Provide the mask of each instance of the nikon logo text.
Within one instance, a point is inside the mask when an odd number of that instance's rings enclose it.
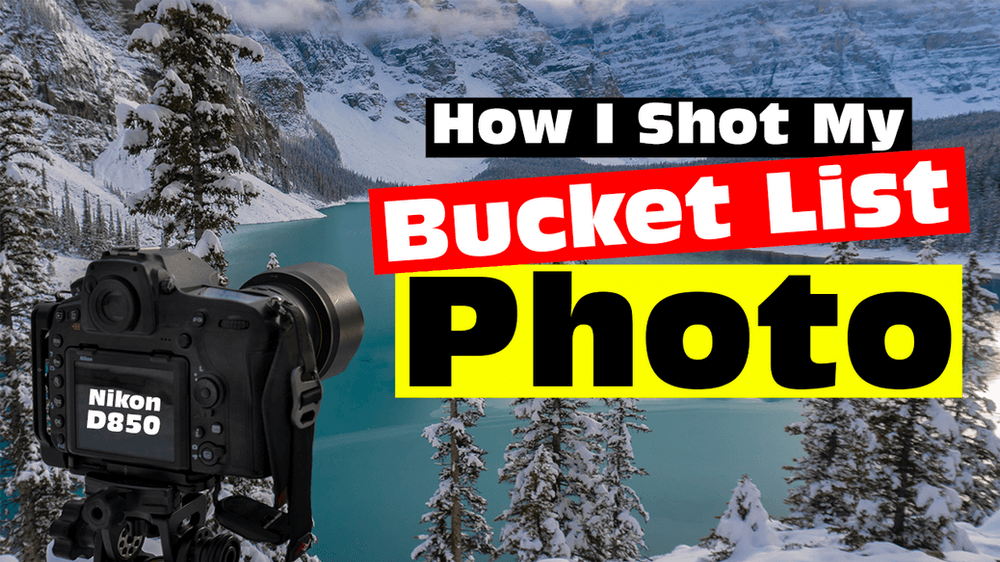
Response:
[[[91,389],[89,395],[88,405],[93,406],[99,406],[160,412],[161,404],[161,399],[156,397],[137,395],[132,395],[125,393],[120,390],[104,389]]]

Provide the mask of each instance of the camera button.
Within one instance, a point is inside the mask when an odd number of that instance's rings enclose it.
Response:
[[[214,423],[211,427],[211,431],[212,433],[217,435],[222,434],[223,430],[223,427],[221,423]]]
[[[59,334],[53,334],[51,338],[51,342],[53,346],[57,348],[62,346],[63,342],[63,337]]]
[[[69,318],[71,322],[75,322],[79,321],[80,317],[80,313],[79,309],[71,309],[69,312]]]
[[[64,405],[64,399],[62,395],[55,395],[53,398],[52,403],[55,408],[62,408]]]
[[[195,382],[194,387],[194,398],[196,403],[203,408],[210,409],[217,405],[220,399],[220,391],[218,386],[211,378],[202,377]]]
[[[63,428],[65,424],[65,420],[63,416],[59,415],[58,415],[53,418],[53,423],[54,427],[59,428]]]
[[[181,348],[186,349],[191,345],[192,341],[191,336],[185,333],[181,333],[178,337],[178,344]]]
[[[63,359],[61,355],[55,354],[51,359],[51,363],[53,367],[58,368],[62,366],[63,364]]]
[[[61,309],[60,309],[55,312],[55,320],[59,322],[62,322],[65,318],[65,310]]]
[[[52,377],[52,383],[55,388],[62,388],[63,384],[64,384],[64,380],[62,376],[57,374]]]
[[[191,319],[191,323],[196,327],[201,327],[205,325],[207,319],[204,313],[200,312],[196,312]]]
[[[54,437],[58,445],[64,445],[66,440],[66,436],[63,434],[58,434]]]
[[[204,437],[205,433],[204,428],[200,427],[195,427],[194,432],[193,434],[196,439],[200,439]]]
[[[213,465],[218,463],[223,452],[222,448],[210,443],[204,443],[199,449],[199,457],[204,464]]]

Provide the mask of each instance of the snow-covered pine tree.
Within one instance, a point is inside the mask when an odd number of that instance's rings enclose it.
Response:
[[[482,458],[487,452],[474,444],[472,436],[467,432],[484,414],[484,399],[443,399],[444,414],[440,422],[426,427],[422,435],[436,450],[432,457],[441,467],[438,489],[426,504],[431,510],[422,516],[420,523],[430,523],[427,533],[416,537],[423,541],[411,553],[411,559],[425,558],[428,562],[475,562],[475,552],[493,557],[497,553],[492,543],[493,534],[491,526],[484,516],[488,503],[476,491],[476,483],[485,465]]]
[[[267,270],[272,270],[280,267],[280,264],[276,256],[276,254],[272,252],[269,256],[269,261],[266,267]]]
[[[860,497],[854,514],[843,523],[830,528],[844,534],[844,543],[854,549],[874,541],[891,542],[907,549],[940,550],[970,547],[963,531],[955,526],[955,513],[962,501],[952,484],[959,459],[954,445],[959,429],[952,416],[937,399],[881,399],[872,401],[868,421],[873,433],[874,440],[867,454],[869,470],[865,471],[857,483]]]
[[[761,495],[759,490],[748,475],[743,475],[735,488],[725,511],[719,518],[719,523],[709,536],[703,538],[698,545],[709,550],[713,561],[718,562],[739,553],[769,547],[779,548],[782,542],[777,534],[768,524],[770,517],[760,501]]]
[[[1000,478],[1000,441],[996,434],[997,425],[993,420],[995,405],[987,396],[987,374],[993,371],[993,349],[988,343],[993,341],[994,329],[988,317],[998,300],[996,295],[982,286],[991,280],[989,273],[979,264],[977,252],[970,252],[963,276],[963,355],[964,361],[963,398],[946,401],[946,406],[952,413],[961,430],[958,447],[961,457],[955,487],[964,500],[956,519],[978,525],[1000,508],[1000,492],[996,485]]]
[[[854,242],[846,241],[848,242],[836,242],[831,245],[832,249],[831,254],[826,258],[825,264],[853,264],[859,254]]]
[[[93,245],[94,258],[100,257],[103,253],[111,247],[111,240],[109,237],[108,225],[103,212],[103,205],[99,197],[95,197],[95,203],[97,210],[94,218],[93,227],[94,234]]]
[[[3,512],[0,516],[0,550],[17,554],[21,562],[39,562],[45,560],[45,548],[49,541],[48,527],[61,511],[62,504],[71,497],[75,485],[65,471],[49,468],[41,462],[39,448],[33,433],[29,329],[32,306],[51,292],[48,272],[53,255],[42,242],[54,233],[45,227],[49,217],[48,194],[25,171],[40,172],[39,162],[51,161],[51,156],[39,140],[35,120],[53,111],[51,107],[30,98],[27,93],[33,90],[31,78],[22,62],[15,56],[0,53],[0,358],[0,440],[6,444],[0,452],[0,471],[3,475]]]
[[[232,21],[223,4],[217,0],[140,0],[134,12],[144,24],[133,32],[128,42],[128,50],[154,55],[160,60],[163,76],[156,84],[148,103],[128,111],[125,126],[124,146],[132,155],[153,148],[152,187],[129,200],[135,212],[162,220],[163,243],[200,244],[205,234],[211,232],[215,242],[222,233],[234,231],[236,210],[258,195],[259,191],[252,183],[235,175],[244,169],[239,151],[232,143],[231,133],[236,118],[223,76],[227,74],[236,76],[235,56],[256,61],[263,59],[263,48],[253,40],[227,33]],[[221,244],[207,243],[209,251],[204,257],[223,275],[227,266]]]
[[[97,257],[94,253],[95,244],[93,215],[91,207],[89,193],[85,190],[83,196],[83,213],[81,225],[81,233],[80,252],[82,257],[92,259]]]
[[[598,511],[601,521],[597,523],[588,523],[587,528],[600,529],[605,546],[608,559],[619,561],[638,560],[641,556],[640,549],[646,548],[643,538],[644,532],[633,511],[648,522],[649,516],[636,492],[625,483],[631,477],[649,474],[646,470],[636,466],[632,443],[632,432],[650,432],[646,425],[638,422],[646,419],[638,405],[638,399],[616,398],[603,400],[609,409],[601,416],[601,434],[604,444],[602,478],[603,487],[598,489],[605,493],[599,498]]]
[[[941,253],[934,247],[936,243],[936,239],[928,238],[921,241],[920,243],[922,247],[920,251],[917,253],[918,263],[923,264],[937,264],[936,258],[941,256]]]
[[[785,522],[802,527],[811,528],[819,526],[841,524],[853,514],[858,497],[854,485],[858,473],[865,470],[865,451],[871,438],[866,422],[866,400],[835,399],[801,399],[803,419],[784,428],[789,434],[802,437],[803,456],[793,460],[794,464],[782,468],[792,473],[784,479],[792,486],[785,500],[791,512],[784,518]],[[831,254],[826,258],[825,264],[852,265],[859,254],[853,242],[836,242],[831,245]]]
[[[571,399],[516,399],[511,403],[515,417],[528,423],[511,431],[514,436],[521,436],[520,441],[508,445],[504,457],[505,465],[499,470],[500,481],[513,484],[510,507],[495,519],[504,522],[498,554],[515,553],[521,562],[534,561],[541,555],[587,561],[604,561],[608,559],[605,545],[596,529],[587,529],[588,522],[596,517],[601,490],[599,438],[601,425],[592,414],[583,411],[587,406],[587,401]],[[547,500],[549,489],[554,496],[551,501]],[[544,502],[536,506],[532,502]]]
[[[524,466],[518,473],[515,488],[510,491],[511,505],[498,519],[508,521],[501,532],[501,544],[497,554],[510,553],[516,554],[518,562],[534,562],[543,558],[562,558],[575,560],[563,528],[566,499],[561,490],[562,475],[559,467],[548,448],[540,447],[532,451],[524,451]]]
[[[792,473],[784,479],[790,485],[797,485],[789,490],[785,502],[791,510],[783,521],[804,528],[842,524],[853,514],[859,497],[855,486],[858,473],[865,470],[865,449],[870,438],[864,410],[859,411],[855,406],[862,407],[862,400],[836,399],[801,399],[803,420],[786,426],[785,431],[792,435],[801,436],[804,456],[794,459],[794,464],[782,468]]]

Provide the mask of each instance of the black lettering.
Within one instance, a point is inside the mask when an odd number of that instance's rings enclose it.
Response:
[[[619,294],[607,292],[592,293],[584,296],[574,306],[571,300],[571,272],[535,272],[534,277],[534,375],[533,386],[572,386],[573,354],[573,333],[578,326],[587,325],[593,330],[594,386],[632,386],[632,313],[629,301]]]
[[[480,356],[493,354],[505,348],[513,337],[517,321],[517,308],[516,299],[510,287],[498,279],[479,277],[415,277],[410,279],[410,386],[450,386],[452,370],[451,357],[456,356]],[[473,327],[467,330],[453,331],[451,324],[453,306],[467,306],[475,309],[476,321]]]
[[[927,295],[905,292],[889,292],[872,296],[861,302],[852,313],[848,328],[848,352],[854,369],[863,380],[875,386],[890,389],[914,389],[930,384],[942,374],[948,362],[951,345],[951,333],[948,315],[940,303]],[[885,335],[888,329],[895,325],[905,325],[913,332],[913,351],[909,357],[897,360],[889,356],[885,348]]]
[[[758,325],[771,327],[771,371],[775,382],[783,387],[791,389],[813,389],[834,386],[836,374],[836,363],[816,363],[811,356],[811,326],[837,326],[837,294],[811,294],[810,276],[789,276],[758,308]]]
[[[646,333],[647,354],[651,367],[658,377],[666,383],[679,388],[692,389],[707,389],[720,387],[735,380],[742,371],[748,358],[750,333],[748,320],[740,305],[730,298],[719,294],[707,292],[689,292],[669,296],[655,305],[649,316]],[[695,325],[705,325],[712,332],[712,350],[706,358],[696,360],[688,356],[683,347],[683,336],[687,329]]]

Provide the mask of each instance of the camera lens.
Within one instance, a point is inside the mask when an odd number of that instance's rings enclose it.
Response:
[[[364,321],[360,307],[348,284],[346,274],[338,268],[329,264],[317,262],[307,262],[264,272],[250,279],[242,288],[275,292],[294,304],[303,311],[311,340],[315,351],[318,374],[321,380],[344,371],[360,345],[364,330]]]
[[[138,301],[135,293],[130,285],[117,278],[105,278],[95,285],[89,301],[89,312],[97,327],[103,331],[115,333],[123,332],[133,328],[139,315]]]

